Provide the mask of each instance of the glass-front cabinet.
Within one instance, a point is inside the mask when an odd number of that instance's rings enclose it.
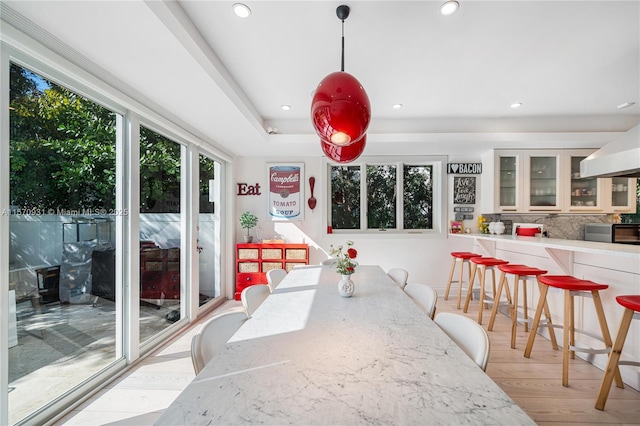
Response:
[[[636,213],[636,178],[580,178],[580,162],[594,152],[594,149],[550,150],[495,150],[485,153],[481,157],[486,174],[482,175],[481,186],[480,206],[482,213],[524,213],[539,212],[562,213]]]
[[[544,150],[546,151],[525,151],[524,156],[524,170],[525,182],[524,189],[525,209],[531,211],[558,211],[562,210],[561,183],[562,172],[561,151]]]
[[[614,213],[634,213],[636,208],[636,178],[631,178],[616,177],[609,179],[604,179],[605,183],[605,188],[608,188],[610,195],[610,207]]]
[[[604,206],[603,187],[603,182],[607,179],[589,178],[584,178],[580,177],[580,162],[592,153],[594,150],[573,150],[566,152],[565,159],[566,170],[569,175],[566,179],[566,210],[573,212],[588,211],[602,211]]]
[[[497,195],[496,200],[498,204],[497,209],[502,212],[516,211],[521,208],[522,179],[520,175],[521,167],[520,156],[515,153],[507,153],[497,155],[498,178],[497,187]]]

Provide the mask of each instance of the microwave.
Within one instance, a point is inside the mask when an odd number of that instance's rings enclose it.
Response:
[[[640,223],[620,224],[615,224],[598,223],[594,224],[585,224],[585,241],[591,241],[626,244],[631,244],[640,245]]]

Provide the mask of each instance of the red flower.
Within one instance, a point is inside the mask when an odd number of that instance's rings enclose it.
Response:
[[[347,255],[352,259],[355,259],[357,255],[357,250],[353,248],[349,248],[347,251]]]

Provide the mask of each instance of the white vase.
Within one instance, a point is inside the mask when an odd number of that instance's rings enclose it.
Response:
[[[338,283],[338,290],[339,294],[343,297],[351,297],[354,291],[354,282],[350,279],[350,275],[341,275],[341,279]]]
[[[494,225],[495,234],[502,235],[500,234],[504,234],[505,230],[505,226],[503,222],[499,221],[501,222],[496,222],[495,227]]]
[[[495,234],[495,228],[496,222],[493,222],[493,221],[489,223],[489,233],[491,234]]]

